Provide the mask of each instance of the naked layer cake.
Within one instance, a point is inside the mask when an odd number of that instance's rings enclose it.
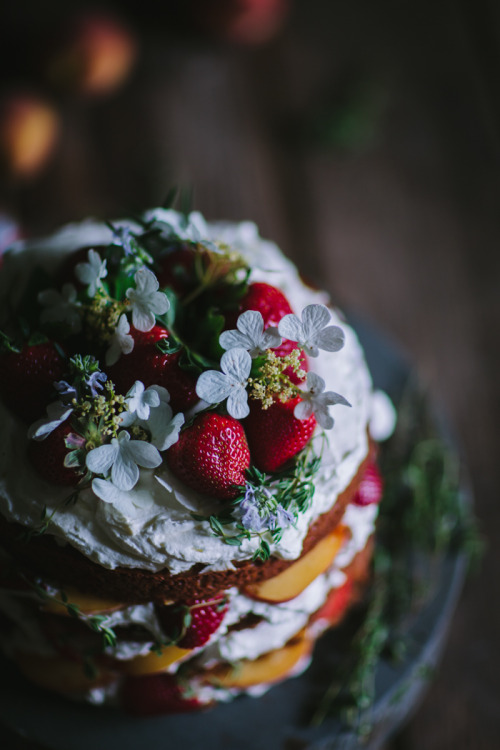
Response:
[[[1,273],[0,460],[1,638],[3,649],[29,679],[50,690],[96,703],[113,703],[142,715],[199,709],[244,693],[258,693],[306,668],[320,633],[338,624],[367,581],[382,479],[376,464],[376,440],[389,432],[392,413],[381,395],[375,395],[357,336],[330,305],[327,295],[309,288],[274,244],[261,238],[254,224],[207,223],[200,214],[154,208],[136,219],[102,223],[93,221],[67,226],[47,239],[17,243],[6,253]]]

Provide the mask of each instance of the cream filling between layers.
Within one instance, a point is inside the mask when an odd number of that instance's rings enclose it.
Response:
[[[26,428],[2,406],[0,412],[0,511],[7,519],[31,526],[39,525],[41,509],[46,506],[49,513],[60,505],[51,522],[51,534],[62,544],[69,543],[93,561],[111,569],[121,566],[157,571],[166,568],[173,574],[187,571],[196,563],[203,563],[206,570],[230,569],[233,560],[251,559],[258,545],[259,539],[245,540],[239,548],[228,545],[213,535],[208,524],[193,519],[191,512],[209,514],[221,505],[184,486],[163,465],[155,473],[163,480],[161,485],[152,471],[142,470],[138,485],[123,497],[122,508],[98,500],[91,490],[82,491],[75,505],[63,507],[68,491],[43,482],[26,460]],[[300,556],[304,539],[312,522],[319,516],[332,508],[338,496],[351,482],[368,451],[367,429],[372,407],[372,385],[361,348],[354,332],[332,311],[332,323],[342,326],[346,339],[344,349],[334,354],[321,351],[319,358],[310,359],[310,368],[325,380],[327,389],[343,394],[352,407],[337,406],[332,409],[335,425],[324,442],[320,434],[314,437],[315,448],[322,451],[321,466],[315,478],[315,494],[309,511],[300,515],[297,524],[285,530],[278,546],[269,539],[272,555],[291,560]],[[312,290],[303,284],[294,265],[284,257],[275,244],[259,238],[255,225],[249,223],[204,225],[198,216],[197,221],[207,236],[220,239],[240,251],[252,268],[251,280],[268,282],[282,289],[298,315],[307,304],[327,302],[326,294]],[[13,288],[18,295],[24,276],[25,260],[51,271],[67,252],[84,245],[105,243],[111,241],[111,232],[105,225],[88,222],[67,227],[51,238],[31,243],[20,243],[7,255],[0,282],[5,293]],[[157,209],[154,215],[161,219],[165,212]]]

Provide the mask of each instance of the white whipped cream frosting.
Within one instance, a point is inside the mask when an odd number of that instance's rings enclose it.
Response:
[[[258,539],[245,540],[240,547],[229,546],[212,534],[208,523],[194,520],[191,511],[209,515],[219,504],[184,486],[163,464],[157,471],[141,470],[139,484],[127,494],[127,503],[120,509],[97,498],[91,490],[83,491],[74,505],[60,508],[53,516],[49,532],[62,544],[69,543],[93,561],[111,569],[121,566],[156,571],[167,568],[172,574],[188,571],[196,562],[204,564],[206,570],[228,569],[233,561],[251,559],[258,545]],[[345,333],[345,347],[338,353],[320,352],[319,357],[310,360],[310,369],[325,379],[326,389],[342,394],[351,404],[351,409],[341,405],[332,408],[335,424],[323,446],[321,466],[315,478],[315,493],[310,509],[299,516],[298,525],[287,528],[279,545],[270,544],[272,555],[291,560],[300,556],[304,539],[312,522],[319,516],[332,508],[338,496],[351,482],[368,451],[367,429],[372,411],[372,385],[361,347],[353,330],[332,309],[332,324],[340,325]],[[45,483],[26,460],[27,435],[25,427],[0,404],[0,511],[7,519],[31,526],[39,525],[41,509],[46,505],[48,514],[66,498],[69,490]],[[241,253],[252,269],[251,281],[265,281],[282,290],[298,315],[307,304],[329,302],[326,294],[311,289],[302,282],[295,267],[272,242],[260,238],[255,224],[205,223],[200,214],[190,215],[202,236],[224,242]],[[50,273],[55,269],[65,254],[80,247],[110,243],[112,231],[104,224],[88,220],[64,228],[47,239],[17,243],[6,255],[0,281],[0,300],[19,296],[26,281],[26,267],[39,266]],[[171,221],[174,212],[155,209],[146,216]],[[323,440],[318,435],[315,439],[319,451]],[[134,226],[131,222],[116,222],[120,225]]]

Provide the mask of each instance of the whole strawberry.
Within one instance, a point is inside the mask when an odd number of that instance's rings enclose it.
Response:
[[[174,675],[166,673],[153,674],[135,677],[126,677],[122,687],[121,700],[123,707],[127,712],[140,716],[150,716],[164,714],[190,712],[198,709],[203,705],[195,698],[186,696]]]
[[[195,271],[195,254],[193,250],[188,247],[181,247],[160,258],[158,262],[159,268],[156,274],[161,288],[169,287],[174,290],[177,294],[182,295],[187,289],[191,287],[196,280]]]
[[[379,503],[382,497],[383,491],[383,481],[379,469],[375,463],[370,463],[366,469],[358,489],[352,501],[355,505],[362,506]]]
[[[157,611],[162,628],[167,636],[176,641],[176,645],[181,648],[192,649],[202,646],[207,642],[212,634],[217,631],[224,618],[228,608],[227,600],[222,596],[213,596],[208,599],[196,599],[173,605],[158,607]],[[178,640],[179,634],[183,636]],[[186,614],[188,616],[186,625]]]
[[[256,282],[250,284],[246,293],[240,302],[237,312],[226,316],[226,328],[235,328],[237,319],[241,313],[250,310],[255,310],[261,313],[264,323],[264,330],[271,326],[277,327],[279,322],[285,315],[294,313],[284,293],[279,289],[263,282]],[[277,356],[285,356],[298,347],[296,342],[285,339],[280,346],[273,350]],[[303,381],[289,368],[285,371],[293,383],[298,384]],[[307,357],[302,350],[300,357],[302,370],[308,371]]]
[[[0,396],[2,401],[19,417],[27,423],[31,423],[45,414],[46,406],[50,401],[55,392],[53,383],[63,377],[65,370],[65,360],[52,341],[48,341],[32,345],[25,345],[19,353],[11,351],[5,352],[0,355]]]
[[[284,403],[276,401],[269,408],[263,409],[258,402],[251,405],[249,416],[245,419],[244,424],[253,463],[260,470],[266,472],[276,472],[282,469],[298,452],[302,450],[311,438],[316,426],[316,420],[313,414],[308,419],[300,420],[295,417],[293,411],[301,398],[297,397]]]
[[[238,495],[241,487],[245,485],[245,472],[250,466],[250,454],[244,430],[239,421],[232,417],[210,412],[198,415],[191,425],[182,431],[178,440],[165,454],[166,461],[173,473],[189,486],[202,493],[221,499],[232,499]]]
[[[155,344],[160,341],[169,339],[169,332],[163,326],[155,325],[149,332],[141,332],[132,327],[130,332],[134,339],[134,347],[131,353],[120,357],[117,363],[108,368],[107,372],[109,377],[114,383],[118,393],[126,394],[136,380],[140,380],[146,388],[152,385],[164,386],[170,394],[170,404],[174,412],[184,411],[196,403],[198,399],[195,389],[197,376],[179,367],[180,351],[172,353],[162,353]]]
[[[28,446],[28,456],[31,462],[40,475],[49,483],[65,486],[76,485],[82,475],[76,471],[63,465],[65,458],[70,449],[66,445],[65,440],[72,431],[71,424],[64,422],[42,440],[31,440]]]

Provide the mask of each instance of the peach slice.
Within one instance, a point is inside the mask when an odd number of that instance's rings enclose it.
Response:
[[[83,593],[70,587],[68,587],[63,590],[69,604],[77,606],[81,613],[89,615],[114,611],[123,608],[125,605],[121,602],[114,600],[101,598],[91,594]],[[56,599],[51,599],[44,603],[42,607],[44,611],[57,614],[68,615],[68,609],[62,601],[60,594]]]
[[[243,660],[234,665],[219,665],[211,670],[207,675],[205,680],[217,686],[228,688],[235,688],[244,689],[258,684],[278,682],[283,679],[291,672],[301,659],[306,657],[311,653],[312,643],[305,635],[305,630],[302,630],[283,647],[269,652],[254,660]]]
[[[174,645],[162,647],[161,653],[153,652],[143,655],[139,655],[129,660],[123,661],[121,665],[121,670],[127,674],[134,675],[144,675],[157,673],[167,670],[169,666],[191,654],[192,650],[180,648]]]
[[[284,602],[294,599],[318,576],[329,568],[347,537],[348,531],[345,526],[338,526],[335,530],[319,541],[313,548],[282,572],[275,576],[264,581],[247,586],[242,590],[245,595],[258,600],[274,603]]]
[[[86,675],[81,661],[69,660],[59,656],[43,656],[38,654],[22,652],[17,652],[14,657],[18,667],[23,675],[32,682],[45,689],[64,694],[69,693],[81,693],[95,687],[100,687],[108,684],[116,679],[116,673],[98,667],[95,678],[91,678]]]

